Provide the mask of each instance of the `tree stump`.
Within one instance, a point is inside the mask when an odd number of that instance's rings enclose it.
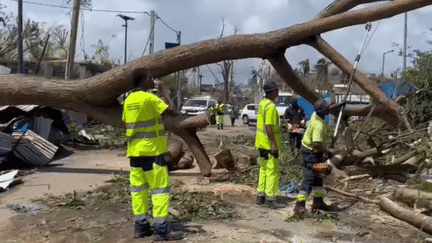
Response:
[[[222,150],[214,155],[214,156],[216,163],[214,166],[214,168],[225,168],[229,171],[233,171],[236,170],[235,162],[232,154],[230,150],[228,149],[224,149]]]

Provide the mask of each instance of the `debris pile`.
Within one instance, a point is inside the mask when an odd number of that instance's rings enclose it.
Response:
[[[53,158],[59,147],[56,145],[63,135],[68,132],[67,128],[63,121],[61,111],[47,107],[41,107],[33,105],[28,105],[24,106],[6,106],[0,107],[0,115],[2,118],[0,128],[0,163],[3,168],[16,168],[24,164],[25,166],[36,167],[46,166]]]

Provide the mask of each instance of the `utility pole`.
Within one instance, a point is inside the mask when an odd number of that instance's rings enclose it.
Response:
[[[23,4],[22,0],[18,0],[18,73],[24,73],[23,60],[23,37],[22,32],[23,34],[23,18],[22,14],[23,10]]]
[[[69,49],[68,56],[66,64],[66,68],[65,77],[66,79],[70,79],[73,71],[74,63],[75,49],[76,45],[77,33],[78,23],[80,8],[80,0],[74,0],[73,5],[73,10],[71,22],[71,32]]]
[[[406,69],[406,65],[407,49],[407,12],[405,12],[404,19],[404,41],[403,58],[403,74],[402,76],[404,81]]]
[[[125,51],[124,56],[124,64],[126,64],[127,60],[127,34],[128,22],[126,21],[130,20],[134,20],[136,18],[134,18],[127,16],[119,14],[117,16],[125,20],[125,24],[121,26],[125,27],[125,48],[124,53]]]
[[[201,90],[202,82],[202,78],[205,77],[201,74],[200,73],[198,77],[199,81],[199,93],[201,96]]]
[[[381,77],[384,77],[384,73],[385,59],[385,54],[387,54],[395,51],[393,50],[389,50],[391,51],[384,52],[383,55],[382,68],[382,72]]]
[[[154,52],[154,46],[155,28],[155,20],[156,16],[155,11],[151,11],[150,17],[151,17],[150,25],[150,29],[149,48],[149,54],[155,53]]]
[[[177,105],[178,110],[180,110],[181,102],[181,87],[180,76],[180,72],[178,72],[177,77],[178,78],[177,81]],[[179,30],[177,33],[177,37],[178,45],[181,45],[181,33]]]
[[[404,83],[405,79],[406,68],[407,44],[407,12],[405,12],[404,19],[404,44],[402,56],[403,56],[403,62],[402,73],[401,78]],[[400,85],[400,80],[395,79],[397,80],[397,81],[394,93],[394,97],[398,96],[398,89]]]

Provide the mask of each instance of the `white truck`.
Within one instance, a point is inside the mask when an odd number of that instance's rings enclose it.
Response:
[[[217,102],[216,100],[208,96],[203,96],[205,97],[197,97],[189,99],[186,102],[182,107],[181,109],[181,113],[184,114],[191,115],[191,116],[209,112],[210,107],[215,106]]]

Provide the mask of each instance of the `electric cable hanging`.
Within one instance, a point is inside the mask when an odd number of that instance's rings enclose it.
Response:
[[[176,33],[180,32],[178,31],[177,31],[172,28],[165,23],[159,16],[159,15],[156,14],[156,19],[160,19],[163,24],[171,30],[175,32]]]
[[[85,42],[84,35],[84,28],[85,24],[84,15],[82,11],[80,11],[81,16],[80,21],[81,19],[81,30],[82,34],[81,32],[80,45],[81,51],[83,52],[84,56],[84,60],[86,60],[86,62],[89,57],[85,50],[85,44],[84,40]]]
[[[159,17],[160,16],[156,14],[156,20],[158,19],[168,28],[177,34],[177,38],[179,39],[180,31],[177,31],[175,30],[167,24],[166,23],[163,19]],[[155,27],[154,24],[151,28],[150,34],[144,49],[142,53],[142,56],[144,56],[146,50],[149,43],[151,37],[154,32]]]
[[[82,10],[98,12],[105,12],[124,13],[142,13],[146,14],[150,16],[151,15],[147,12],[139,11],[129,11],[113,10],[95,9],[82,8]],[[36,5],[53,7],[69,9],[74,9],[71,7],[63,6],[59,5],[47,4],[43,3],[39,3],[28,1],[23,1],[23,3],[31,4]],[[11,1],[15,1],[17,2],[19,0],[9,0]]]
[[[144,56],[146,50],[150,41],[152,34],[152,33],[154,30],[154,26],[153,24],[148,40],[147,41],[144,49],[141,56]]]

